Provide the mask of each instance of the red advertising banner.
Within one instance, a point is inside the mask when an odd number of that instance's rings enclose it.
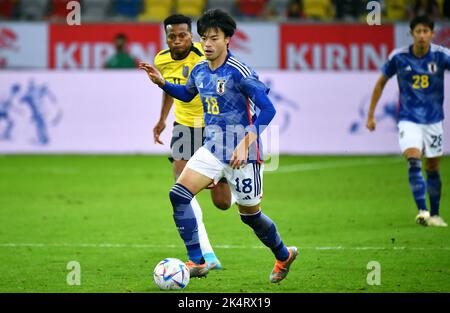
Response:
[[[154,55],[162,48],[161,39],[161,27],[157,24],[91,24],[89,25],[74,26],[62,25],[49,25],[49,67],[61,69],[95,69],[102,68],[107,60],[115,53],[113,39],[116,34],[123,33],[128,37],[128,51],[139,61],[146,61],[153,62]]]
[[[388,55],[394,47],[394,30],[392,25],[372,26],[367,25],[333,24],[329,25],[311,24],[306,25],[286,24],[280,24],[280,68],[285,69],[318,70],[333,70],[337,71],[360,70],[375,70],[380,68],[387,59]]]

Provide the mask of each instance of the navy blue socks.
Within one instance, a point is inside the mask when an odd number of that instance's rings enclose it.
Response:
[[[430,204],[430,216],[439,215],[439,207],[441,195],[442,185],[440,176],[439,171],[427,171],[427,186]]]
[[[409,158],[408,161],[409,168],[408,172],[409,176],[409,182],[412,193],[417,206],[418,210],[427,210],[426,203],[426,184],[421,171],[421,160],[413,158]]]
[[[190,203],[194,195],[187,189],[183,185],[176,183],[170,191],[169,195],[173,208],[173,217],[179,233],[185,244],[189,259],[195,263],[200,264],[204,262],[199,242],[197,221],[196,220],[193,209]]]
[[[257,213],[250,215],[245,215],[241,214],[241,220],[252,228],[254,232],[264,245],[270,248],[278,260],[283,261],[287,260],[289,256],[289,252],[286,247],[282,241],[274,223],[270,218],[258,211]]]

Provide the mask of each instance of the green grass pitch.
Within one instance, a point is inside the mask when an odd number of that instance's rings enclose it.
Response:
[[[450,228],[428,228],[414,224],[416,212],[407,181],[407,165],[399,156],[367,157],[305,157],[281,156],[279,172],[265,173],[263,211],[275,221],[285,244],[299,246],[300,254],[287,278],[279,284],[271,284],[268,279],[274,260],[270,251],[261,244],[249,228],[240,221],[236,206],[225,212],[214,208],[207,190],[199,195],[210,240],[225,269],[213,271],[204,279],[193,279],[183,292],[450,292]],[[0,292],[160,292],[154,284],[152,274],[154,266],[164,257],[186,258],[185,250],[174,226],[168,192],[173,183],[171,166],[164,156],[0,156]],[[442,159],[443,194],[441,204],[441,215],[450,222],[450,157]],[[70,271],[66,267],[69,261],[78,261],[81,267],[81,286],[69,286],[65,280]],[[366,280],[370,270],[366,265],[371,261],[378,261],[381,267],[381,285],[368,285]]]

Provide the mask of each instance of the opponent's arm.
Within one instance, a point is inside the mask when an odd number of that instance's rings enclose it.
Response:
[[[161,109],[160,118],[159,120],[153,129],[154,143],[164,144],[160,139],[160,134],[162,133],[166,126],[165,122],[173,104],[173,98],[169,95],[167,93],[163,92],[162,106]]]
[[[157,85],[167,93],[173,97],[185,102],[189,102],[195,97],[198,92],[197,90],[193,91],[186,88],[186,85],[173,84],[166,81],[164,79],[158,70],[153,66],[147,63],[143,62],[139,64],[139,69],[142,69],[146,71],[151,81]]]
[[[386,83],[388,79],[385,75],[381,75],[376,83],[372,94],[370,106],[367,117],[366,126],[370,131],[374,131],[376,127],[375,117],[374,117],[376,106],[381,96]]]

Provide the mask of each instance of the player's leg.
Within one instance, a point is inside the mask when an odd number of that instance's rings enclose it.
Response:
[[[200,147],[197,146],[203,142],[202,138],[198,138],[199,136],[203,137],[203,132],[201,128],[193,128],[175,123],[174,126],[173,136],[171,141],[172,155],[174,160],[173,165],[175,179],[176,181],[187,164],[187,160],[191,158],[195,151]],[[216,256],[209,240],[205,225],[203,221],[203,216],[201,207],[195,196],[191,199],[191,203],[197,223],[200,246],[204,259],[209,263],[215,265],[211,268],[217,269],[221,269],[222,267],[220,262]]]
[[[427,189],[429,198],[430,206],[430,217],[427,222],[427,226],[447,227],[448,225],[440,215],[439,212],[440,203],[442,188],[442,184],[439,170],[440,156],[435,158],[426,158],[425,167],[427,175]]]
[[[208,271],[208,265],[204,260],[202,251],[200,246],[197,219],[194,213],[194,209],[192,206],[192,200],[195,195],[214,181],[216,177],[220,177],[222,170],[222,164],[216,159],[212,155],[209,151],[204,148],[200,148],[188,162],[169,194],[174,212],[173,217],[179,233],[185,244],[190,262],[187,263],[190,270],[191,276],[204,276]]]
[[[439,207],[441,195],[442,188],[442,184],[439,170],[440,156],[435,158],[425,158],[425,168],[427,176],[427,189],[429,198],[430,206],[430,216],[439,216]]]
[[[214,269],[221,269],[222,267],[220,262],[215,254],[210,242],[208,236],[205,225],[203,221],[203,216],[201,207],[195,196],[191,199],[191,205],[193,209],[195,218],[197,219],[198,234],[200,245],[204,259],[210,264],[215,263]],[[176,181],[185,167],[187,161],[183,160],[174,160],[173,165],[174,174]]]
[[[270,218],[261,211],[260,204],[262,195],[263,175],[263,165],[254,163],[247,165],[241,169],[233,170],[231,175],[226,175],[231,189],[236,198],[242,222],[251,227],[256,235],[263,244],[270,248],[276,259],[275,266],[270,276],[271,282],[278,282],[285,278],[289,270],[291,264],[296,258],[298,251],[296,247],[286,247],[282,240],[275,224]]]
[[[224,178],[219,181],[217,185],[212,188],[211,189],[211,198],[213,202],[216,207],[222,210],[226,210],[230,208],[236,201],[236,200],[231,191],[225,178]]]
[[[203,216],[201,207],[195,196],[191,199],[191,205],[193,209],[195,217],[197,221],[198,230],[198,234],[200,245],[204,259],[210,264],[214,264],[213,268],[218,270],[222,268],[221,263],[215,254],[210,242],[208,236],[205,225],[203,221]],[[173,161],[174,173],[177,180],[186,165],[187,161],[183,160]]]
[[[200,244],[199,237],[197,217],[195,216],[194,209],[192,205],[192,201],[195,195],[210,183],[211,179],[195,171],[185,167],[185,168],[175,184],[170,191],[169,195],[173,210],[173,217],[180,236],[184,242],[187,252],[189,260],[187,264],[190,270],[191,276],[205,276],[208,270],[206,266]],[[205,265],[203,266],[196,266],[198,265]]]
[[[425,168],[427,176],[427,189],[430,205],[430,217],[427,224],[429,226],[447,227],[447,224],[439,214],[440,199],[441,199],[442,184],[440,174],[440,162],[443,151],[443,130],[442,123],[435,124],[424,126],[425,130]]]
[[[426,184],[422,172],[422,165],[421,161],[423,142],[423,136],[421,127],[417,124],[409,122],[399,122],[399,141],[401,149],[408,163],[408,177],[410,188],[418,210],[418,213],[416,217],[416,222],[422,225],[426,225],[429,215],[426,204]]]

